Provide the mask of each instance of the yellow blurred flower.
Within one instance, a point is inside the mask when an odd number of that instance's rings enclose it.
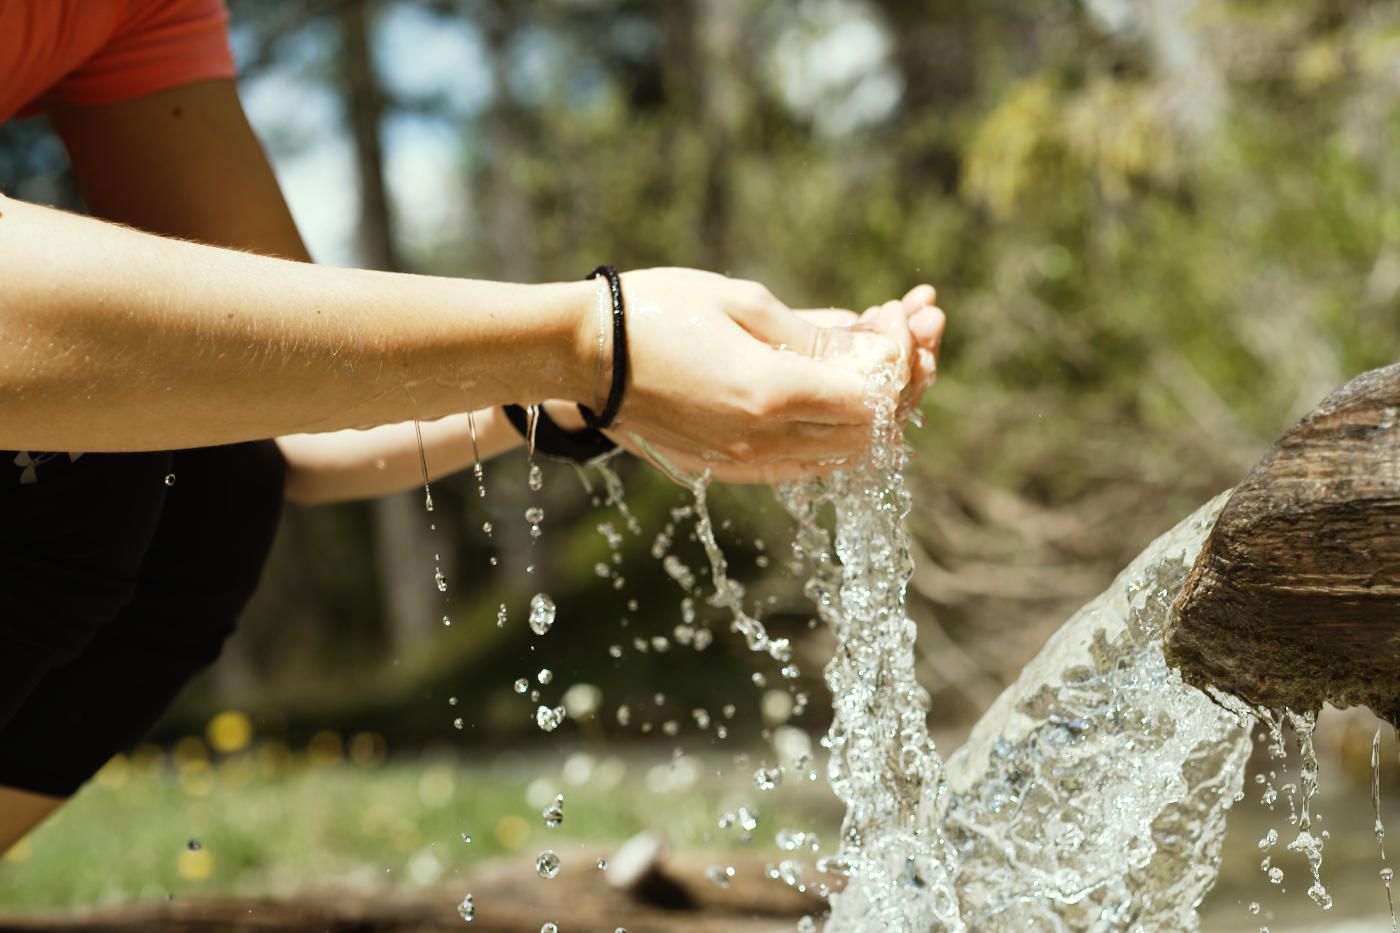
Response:
[[[182,880],[198,882],[207,880],[213,873],[215,857],[205,848],[193,850],[187,848],[180,853],[177,864],[177,873]]]
[[[206,728],[206,734],[210,745],[218,752],[228,754],[245,749],[251,740],[253,731],[250,721],[246,715],[236,710],[228,710],[220,713],[211,719]]]
[[[208,751],[203,741],[195,736],[186,736],[178,741],[173,749],[172,756],[177,766],[182,766],[191,762],[208,760]]]
[[[524,819],[516,815],[508,815],[500,818],[495,827],[495,834],[502,847],[509,849],[518,849],[526,843],[530,835],[530,827]]]
[[[352,762],[361,767],[375,767],[383,763],[387,754],[387,743],[379,733],[363,731],[355,734],[349,742],[349,756]]]
[[[342,738],[336,733],[329,730],[323,730],[314,734],[309,742],[307,752],[310,763],[314,765],[329,765],[337,763],[342,759],[344,752]]]
[[[274,740],[259,742],[256,752],[256,756],[259,767],[264,774],[269,776],[280,774],[290,766],[294,758],[293,754],[284,742]]]

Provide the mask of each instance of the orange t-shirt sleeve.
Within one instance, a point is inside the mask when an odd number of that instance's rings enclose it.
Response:
[[[128,12],[110,39],[90,58],[46,92],[40,102],[91,105],[113,103],[200,80],[236,77],[236,69],[228,39],[228,13],[222,0],[134,0],[128,4]]]

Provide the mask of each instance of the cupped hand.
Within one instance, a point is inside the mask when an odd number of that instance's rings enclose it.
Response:
[[[699,360],[711,361],[728,353],[737,354],[699,378],[712,380],[708,407],[692,395],[678,399],[679,380],[673,379],[666,392],[651,388],[641,414],[629,410],[636,387],[638,356],[632,358],[634,382],[613,439],[667,472],[696,476],[708,471],[718,481],[738,483],[774,483],[827,473],[863,450],[870,440],[870,413],[864,397],[864,374],[848,366],[809,359],[821,344],[817,328],[861,326],[888,339],[883,358],[908,373],[898,401],[901,416],[913,410],[933,380],[945,319],[930,285],[917,286],[899,300],[870,308],[862,315],[838,309],[790,311],[760,286],[693,270],[666,269],[627,274],[623,279],[629,310],[629,337],[636,352],[638,333],[651,340],[663,305],[645,303],[655,292],[686,286],[691,297],[705,296],[680,322],[674,309],[665,319],[679,325],[684,338],[678,345],[674,330],[666,348],[673,377],[680,377]],[[689,407],[701,421],[686,425],[654,415],[668,406]],[[734,436],[727,450],[721,441],[707,440],[696,429],[701,423]],[[771,416],[754,421],[755,399]],[[707,320],[719,333],[707,339],[702,329]],[[648,365],[645,376],[649,381],[661,368]]]
[[[720,464],[815,471],[824,463],[857,455],[869,442],[871,414],[864,403],[862,378],[855,372],[812,359],[818,328],[786,307],[759,284],[694,270],[661,268],[623,274],[629,348],[629,382],[614,435],[625,444],[629,432],[673,456],[678,465],[696,472]]]
[[[797,310],[798,315],[821,327],[848,327],[857,326],[883,334],[893,343],[890,353],[897,357],[896,364],[905,378],[900,392],[899,411],[905,417],[919,406],[923,395],[936,379],[937,361],[946,320],[944,312],[935,305],[936,293],[932,285],[922,284],[913,288],[897,301],[893,300],[869,308],[862,314],[840,309]]]

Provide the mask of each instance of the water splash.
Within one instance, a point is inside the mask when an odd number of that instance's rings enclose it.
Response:
[[[965,922],[978,931],[1103,929],[1182,933],[1200,928],[1196,908],[1216,880],[1228,808],[1242,796],[1244,766],[1250,752],[1249,711],[1240,703],[1222,703],[1184,684],[1162,655],[1161,632],[1168,610],[1226,497],[1221,495],[1149,546],[1102,595],[1085,606],[1061,629],[978,723],[968,741],[947,763],[952,793],[942,819],[961,857],[958,884]]]
[[[907,454],[894,409],[895,372],[887,367],[869,373],[867,395],[875,412],[872,444],[859,462],[828,477],[778,488],[779,500],[799,524],[794,551],[809,573],[805,589],[823,620],[837,636],[837,649],[824,674],[833,698],[833,722],[822,743],[829,749],[828,776],[833,790],[847,807],[836,854],[823,859],[819,867],[847,876],[844,890],[831,895],[831,914],[826,930],[965,930],[955,885],[960,858],[936,818],[947,787],[943,763],[925,725],[930,698],[916,680],[913,647],[916,629],[904,610],[905,588],[913,566],[905,520],[911,503],[901,474]],[[835,539],[819,522],[828,506],[835,514]]]
[[[838,850],[817,867],[846,876],[844,889],[832,895],[828,933],[884,930],[1077,930],[1191,931],[1199,928],[1196,908],[1215,881],[1228,808],[1241,796],[1252,711],[1189,688],[1165,662],[1160,637],[1169,608],[1226,497],[1217,498],[1148,547],[1106,592],[1075,615],[1001,697],[945,767],[925,725],[930,701],[914,675],[914,625],[904,609],[905,586],[913,568],[905,519],[911,503],[901,475],[906,453],[890,399],[892,372],[876,370],[868,377],[876,416],[873,443],[861,461],[820,480],[780,487],[779,499],[798,522],[795,552],[808,573],[805,591],[838,639],[826,676],[833,698],[834,721],[823,743],[831,751],[828,772],[833,791],[848,806]],[[835,514],[834,538],[819,521],[827,509]]]

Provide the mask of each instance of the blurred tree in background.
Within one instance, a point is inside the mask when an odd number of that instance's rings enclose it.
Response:
[[[352,155],[353,261],[378,268],[527,280],[574,279],[593,266],[697,265],[764,281],[793,306],[866,306],[929,279],[951,317],[942,378],[926,405],[927,427],[910,431],[918,556],[912,603],[937,720],[952,725],[975,716],[1064,618],[1154,536],[1203,499],[1236,481],[1278,432],[1352,373],[1400,358],[1400,11],[1394,5],[1350,0],[1156,2],[1152,0],[799,0],[549,0],[528,4],[496,0],[283,3],[229,0],[251,114],[275,159],[288,159],[334,135]],[[413,493],[376,504],[290,510],[262,591],[220,666],[185,697],[164,727],[170,735],[230,704],[251,710],[260,730],[298,736],[325,725],[377,729],[396,743],[526,740],[539,735],[510,682],[549,665],[557,693],[576,681],[598,685],[610,708],[664,691],[678,710],[757,693],[750,673],[778,677],[745,652],[719,612],[696,602],[717,638],[703,655],[673,639],[684,594],[651,555],[654,536],[672,526],[680,559],[702,572],[682,492],[636,462],[616,463],[641,532],[633,535],[597,476],[550,464],[542,492],[527,489],[523,456],[488,465],[484,500],[469,475],[434,485],[436,532]],[[815,677],[829,652],[786,572],[787,523],[764,489],[730,489],[712,497],[723,543],[770,623],[794,639],[813,701],[801,723],[821,729],[828,718]],[[12,195],[76,206],[58,144],[31,120],[0,134],[0,185]],[[395,193],[385,159],[432,134],[450,139],[456,165],[437,183],[448,221],[425,226]],[[458,61],[405,49],[384,38],[403,22],[466,51]],[[529,596],[543,589],[560,604],[559,624],[537,644],[523,623]],[[432,585],[433,552],[441,553],[449,576],[450,629]],[[534,503],[546,511],[544,538],[533,544],[521,514]],[[455,734],[446,696],[458,696],[474,727]],[[616,565],[600,522],[625,535]],[[639,735],[644,717],[624,729],[608,714],[601,728]]]

